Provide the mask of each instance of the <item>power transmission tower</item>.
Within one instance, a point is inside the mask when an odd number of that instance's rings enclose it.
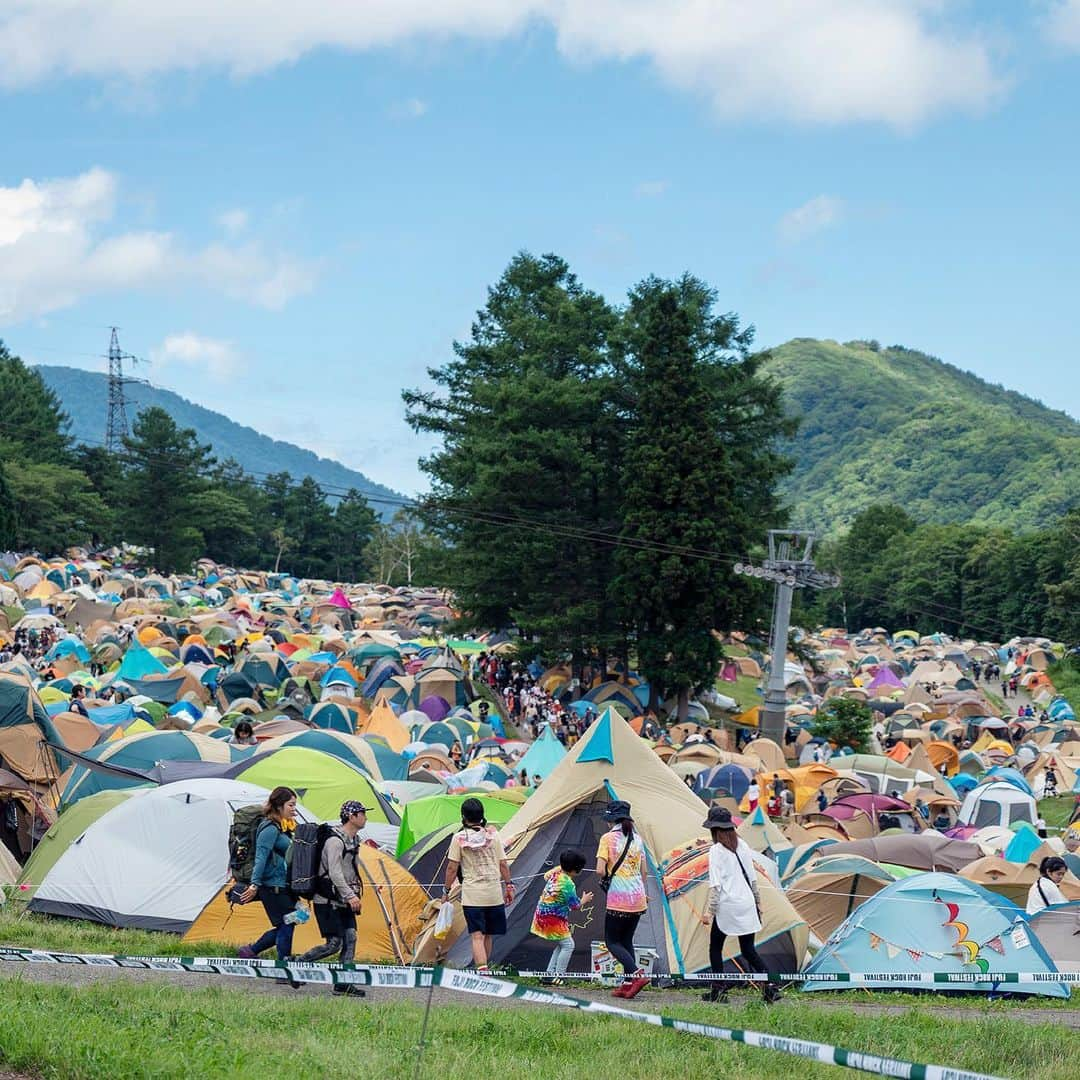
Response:
[[[775,591],[771,635],[769,674],[759,728],[760,733],[783,747],[786,722],[786,694],[785,667],[792,600],[795,588],[821,589],[839,586],[840,578],[817,570],[811,558],[815,536],[812,532],[795,530],[770,530],[768,534],[769,556],[759,568],[749,564],[737,563],[734,568],[736,574],[775,581]]]
[[[118,340],[118,327],[111,327],[111,336],[108,354],[108,393],[107,420],[105,436],[105,446],[109,453],[119,452],[122,448],[123,440],[129,433],[126,409],[125,385],[131,383],[147,384],[147,380],[124,376],[122,368],[123,360],[128,360],[135,364],[140,362],[138,358],[131,354],[121,352]]]

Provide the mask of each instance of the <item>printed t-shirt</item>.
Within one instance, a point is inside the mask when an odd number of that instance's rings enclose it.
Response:
[[[533,935],[549,940],[560,940],[570,936],[569,913],[580,908],[580,903],[573,880],[561,867],[556,867],[545,874],[545,882],[535,914],[531,929]]]
[[[500,906],[504,903],[503,886],[498,865],[506,858],[502,843],[494,826],[489,825],[484,828],[464,829],[454,835],[448,851],[448,860],[461,864],[462,884],[461,902],[463,906],[483,907]]]
[[[644,911],[648,905],[642,875],[644,849],[641,840],[635,833],[621,865],[612,878],[606,905],[608,910],[631,913]],[[627,840],[620,826],[602,835],[598,849],[597,858],[604,860],[609,874],[619,859]]]

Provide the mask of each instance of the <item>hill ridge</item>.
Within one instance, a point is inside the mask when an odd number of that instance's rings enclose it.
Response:
[[[802,418],[800,430],[788,449],[797,462],[794,473],[781,484],[795,523],[835,534],[861,510],[876,502],[898,502],[917,520],[937,523],[960,522],[1027,530],[1045,526],[1080,502],[1080,423],[1064,412],[915,349],[863,340],[842,343],[827,339],[797,338],[771,349],[764,369],[782,382],[790,413]]]
[[[262,433],[221,413],[192,401],[171,390],[146,384],[132,383],[126,387],[130,420],[136,411],[157,404],[172,415],[179,426],[193,428],[202,442],[209,443],[219,461],[232,457],[248,472],[261,477],[267,473],[287,471],[298,481],[307,476],[312,477],[333,501],[353,486],[371,500],[373,509],[382,517],[389,519],[398,508],[395,502],[404,498],[400,493],[333,459],[325,458],[306,448]],[[103,373],[58,365],[39,365],[35,368],[59,398],[71,421],[69,433],[76,442],[100,445],[107,409],[107,376]]]

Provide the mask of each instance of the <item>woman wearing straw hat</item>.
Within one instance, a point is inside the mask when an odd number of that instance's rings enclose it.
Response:
[[[755,934],[762,929],[761,907],[751,849],[737,834],[730,812],[723,807],[710,807],[704,827],[710,830],[713,842],[709,855],[709,908],[701,921],[710,927],[709,957],[711,973],[718,974],[723,971],[723,951],[728,936],[738,937],[741,956],[752,971],[759,973],[767,972],[767,968],[755,948]],[[724,1002],[728,996],[723,983],[715,983],[704,996],[704,1000]],[[763,1000],[770,1004],[781,996],[779,988],[766,982],[763,987]]]
[[[633,943],[634,933],[648,903],[643,876],[644,845],[634,829],[630,806],[626,801],[614,800],[604,810],[604,818],[613,823],[613,827],[601,837],[598,849],[596,873],[600,878],[600,888],[606,893],[606,911],[604,929],[605,944],[611,954],[623,967],[624,979],[621,985],[613,991],[613,997],[632,998],[650,982],[638,966]]]

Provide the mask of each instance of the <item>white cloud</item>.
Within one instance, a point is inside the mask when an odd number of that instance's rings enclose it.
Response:
[[[957,0],[643,0],[423,0],[356,0],[348,4],[298,4],[293,0],[163,0],[7,0],[0,18],[0,83],[19,87],[57,76],[143,79],[163,72],[214,67],[242,77],[292,63],[320,47],[362,52],[424,38],[503,39],[538,24],[553,29],[561,53],[577,62],[647,62],[670,85],[705,96],[721,116],[777,116],[804,122],[881,122],[906,129],[943,110],[980,108],[1004,89],[987,45],[976,29],[957,27],[947,16],[969,6]]]
[[[178,367],[208,375],[216,381],[225,382],[238,373],[242,366],[240,359],[232,343],[199,335],[189,330],[182,333],[167,336],[161,345],[151,351],[151,359],[158,371],[171,367]]]
[[[190,248],[170,232],[125,229],[116,225],[117,177],[101,168],[94,168],[76,177],[41,181],[27,179],[15,187],[0,187],[0,323],[13,322],[70,306],[86,296],[113,290],[188,285],[206,287],[273,310],[315,287],[316,267],[294,257],[268,252],[257,243]]]
[[[665,180],[652,180],[639,182],[635,188],[635,194],[639,197],[658,197],[666,193],[669,187],[669,181]]]
[[[789,243],[795,243],[822,231],[838,223],[844,215],[846,208],[843,200],[823,194],[815,197],[798,207],[784,214],[777,226],[778,232],[782,240]]]
[[[429,104],[422,99],[414,97],[396,103],[391,106],[390,113],[392,117],[399,119],[418,119],[424,116],[429,110]]]
[[[245,230],[249,223],[250,217],[248,211],[242,208],[234,208],[225,211],[216,217],[218,223],[229,235],[234,235]]]
[[[1053,0],[1045,14],[1043,24],[1045,33],[1055,43],[1069,50],[1080,51],[1080,0]]]

